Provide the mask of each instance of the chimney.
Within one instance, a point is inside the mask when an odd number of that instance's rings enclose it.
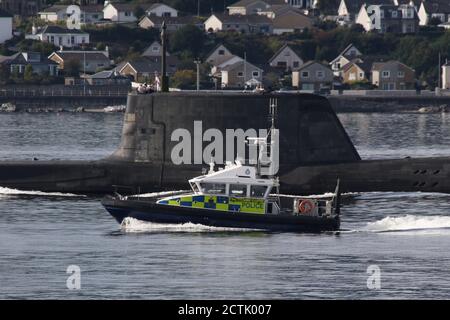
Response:
[[[105,46],[105,48],[104,52],[105,56],[109,58],[109,46]]]
[[[32,28],[32,35],[36,35],[37,33],[37,28],[35,24],[36,23],[33,23]]]

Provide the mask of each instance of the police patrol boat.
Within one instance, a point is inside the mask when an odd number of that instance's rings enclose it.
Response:
[[[123,196],[117,193],[115,197],[107,197],[102,200],[102,204],[106,209],[119,223],[123,223],[124,219],[128,217],[150,222],[176,224],[191,223],[217,227],[299,232],[317,232],[338,230],[340,225],[340,194],[338,181],[334,195],[330,198],[284,196],[279,193],[279,182],[274,164],[278,146],[278,131],[275,127],[276,101],[271,101],[271,127],[267,136],[262,138],[248,138],[248,141],[259,149],[256,165],[251,165],[238,160],[233,163],[227,162],[225,167],[215,170],[215,166],[212,162],[208,173],[189,180],[192,191],[184,194],[175,194],[162,198],[154,197],[144,198],[140,196]]]

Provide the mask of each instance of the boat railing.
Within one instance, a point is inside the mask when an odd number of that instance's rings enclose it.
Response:
[[[127,197],[123,195],[137,195],[138,199],[139,198],[139,194],[141,194],[141,190],[140,186],[134,186],[116,185],[112,185],[114,194],[120,199],[124,199]]]

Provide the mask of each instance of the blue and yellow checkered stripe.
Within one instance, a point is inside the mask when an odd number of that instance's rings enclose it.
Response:
[[[229,211],[264,214],[265,212],[265,201],[262,199],[258,199],[236,198],[224,196],[217,196],[200,195],[194,196],[177,197],[160,200],[156,203],[164,205],[188,207],[209,209],[221,211]]]

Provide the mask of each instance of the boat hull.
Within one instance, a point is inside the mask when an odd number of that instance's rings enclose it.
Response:
[[[334,217],[328,218],[324,217],[281,215],[255,214],[244,213],[228,211],[220,211],[187,207],[177,207],[165,205],[161,205],[154,202],[141,200],[124,200],[105,198],[102,203],[106,210],[120,223],[127,217],[149,222],[175,224],[192,223],[215,227],[255,229],[260,230],[298,232],[312,232],[335,231],[339,229],[340,225],[340,221],[339,217]]]

